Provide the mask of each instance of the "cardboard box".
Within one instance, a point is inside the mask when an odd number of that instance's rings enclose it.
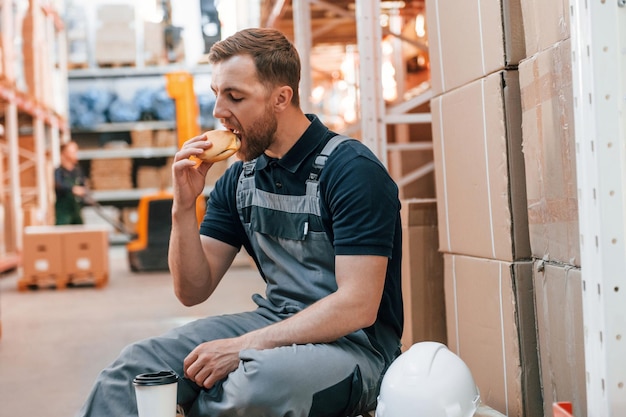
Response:
[[[143,21],[144,35],[143,47],[144,63],[147,65],[158,65],[167,63],[164,36],[164,22],[158,22]]]
[[[517,65],[525,56],[524,38],[520,5],[520,0],[485,0],[477,2],[456,1],[450,4],[435,0],[427,0],[426,4],[429,41],[432,89],[435,95],[447,92],[497,71]]]
[[[161,172],[163,183],[163,189],[167,189],[172,187],[172,171],[173,157],[167,157],[165,165],[161,168]],[[210,173],[215,167],[215,164],[206,176],[209,177]]]
[[[532,263],[527,261],[507,262],[456,255],[444,254],[444,272],[448,346],[463,359],[470,369],[479,388],[482,402],[509,417],[543,416],[536,337],[532,273]]]
[[[446,317],[443,281],[443,256],[438,250],[438,240],[436,200],[432,199],[403,200],[401,212],[403,239],[402,276],[402,287],[404,307],[404,330],[402,340],[403,350],[410,348],[413,344],[423,341],[437,341],[445,344],[447,340],[446,335]]]
[[[118,4],[100,4],[97,9],[97,17],[100,22],[111,23],[122,22],[126,22],[130,23],[135,21],[135,9],[134,5]]]
[[[534,270],[534,280],[539,349],[544,403],[544,413],[546,417],[552,416],[552,403],[559,401],[567,401],[572,402],[575,417],[583,417],[587,416],[583,313],[582,306],[582,281],[581,272],[578,268],[537,261]]]
[[[154,135],[152,129],[135,129],[130,131],[131,145],[133,147],[153,147],[153,141]]]
[[[133,189],[133,184],[132,180],[133,160],[130,158],[114,158],[110,159],[95,159],[91,161],[90,179],[92,189],[97,190],[126,189]]]
[[[87,278],[98,286],[104,285],[108,280],[109,265],[108,260],[108,239],[109,229],[105,227],[86,225],[65,225],[61,226],[30,226],[25,228],[23,237],[22,276],[18,285],[20,289],[32,284],[36,285],[49,279],[58,288],[63,288],[70,282],[80,281]]]
[[[169,130],[163,129],[154,131],[154,147],[171,147],[178,146],[177,140],[177,133],[173,130]]]
[[[572,265],[580,265],[580,256],[576,164],[576,159],[570,41],[566,40],[522,62],[519,67],[522,104],[522,116],[523,150],[525,162],[529,230],[532,255],[536,258],[556,261]]]
[[[160,189],[165,188],[165,175],[171,172],[170,171],[169,168],[166,172],[162,167],[150,166],[140,166],[137,170],[136,180],[136,184],[137,188],[155,188]]]
[[[101,42],[97,41],[95,48],[95,60],[99,65],[120,66],[134,66],[136,59],[134,43],[121,41],[111,42]]]
[[[64,279],[65,275],[62,253],[62,244],[61,235],[56,226],[29,226],[24,228],[23,239],[23,246],[21,272],[22,279],[26,285],[35,284],[37,281],[47,279],[53,280]]]
[[[91,173],[97,175],[101,174],[106,175],[110,175],[118,172],[124,175],[126,175],[132,172],[133,162],[132,158],[121,157],[123,158],[111,158],[93,159],[91,162]]]
[[[107,228],[97,226],[81,225],[65,227],[61,236],[63,248],[63,259],[64,269],[71,283],[88,277],[96,281],[96,285],[108,281],[109,265],[109,259],[108,254],[109,244],[108,237],[109,233]]]
[[[438,200],[439,237],[440,249],[444,252],[508,261],[530,258],[524,166],[521,144],[521,114],[517,71],[501,71],[435,98],[432,102],[433,150],[435,161],[435,175]]]
[[[569,6],[569,0],[521,0],[521,10],[524,32],[526,52],[526,56],[530,57],[537,53],[549,48],[554,44],[564,40],[570,37]]]
[[[102,64],[119,65],[134,65],[137,57],[136,34],[133,25],[122,22],[107,22],[101,24],[97,30],[95,37],[95,61]]]

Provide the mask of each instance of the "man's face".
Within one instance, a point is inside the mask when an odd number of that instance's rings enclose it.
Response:
[[[77,144],[76,144],[72,142],[72,143],[67,144],[65,148],[62,156],[69,162],[73,164],[77,164],[78,160],[78,148]]]
[[[277,127],[277,120],[271,105],[271,93],[257,78],[255,65],[251,57],[244,55],[238,55],[216,64],[213,66],[211,87],[216,96],[216,101],[214,109],[214,117],[219,119],[224,126],[237,134],[241,140],[241,147],[237,154],[242,160],[250,160],[259,156],[273,144]]]

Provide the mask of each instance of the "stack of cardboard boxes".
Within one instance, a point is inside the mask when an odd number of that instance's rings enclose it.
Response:
[[[402,285],[404,309],[404,325],[402,341],[402,351],[408,350],[413,344],[424,341],[435,341],[443,343],[447,343],[446,326],[446,315],[443,282],[443,255],[438,251],[437,204],[435,199],[411,199],[402,201],[402,207],[401,211],[403,255],[402,262]]]
[[[53,111],[61,115],[65,115],[67,111],[67,96],[65,62],[61,57],[61,52],[64,48],[65,36],[62,36],[63,24],[59,16],[44,5],[45,1],[31,1],[25,3],[30,4],[21,23],[22,48],[21,53],[23,64],[25,91],[29,96],[37,98],[37,102],[44,105]]]
[[[23,242],[24,247],[18,289],[25,290],[29,287],[45,287],[52,286],[62,290],[69,284],[79,284],[88,283],[102,288],[108,281],[109,267],[108,244],[108,229],[100,226],[76,225],[67,226],[29,226],[24,229]]]
[[[526,58],[519,63],[521,94],[523,143],[526,171],[530,242],[534,265],[534,280],[538,344],[542,380],[545,416],[552,416],[551,403],[559,401],[571,401],[576,417],[587,416],[586,384],[582,307],[582,282],[580,264],[573,97],[569,19],[569,2],[565,0],[523,0],[522,13],[525,32]]]
[[[103,159],[92,159],[90,176],[91,186],[92,190],[115,190],[119,189],[126,190],[133,188],[132,176],[133,162],[131,158],[107,158]]]
[[[97,28],[95,36],[95,57],[96,63],[100,66],[135,66],[136,63],[137,53],[135,19],[135,9],[134,5],[116,4],[102,4],[97,7]]]
[[[567,49],[567,0],[506,0],[472,3],[457,2],[454,8],[443,6],[440,1],[427,0],[427,8],[433,89],[432,112],[438,210],[439,246],[444,255],[444,281],[448,345],[468,364],[480,389],[482,401],[507,416],[551,416],[552,401],[577,401],[575,415],[584,416],[584,359],[582,355],[582,322],[580,298],[580,275],[575,265],[578,258],[576,196],[571,109],[571,76],[567,71],[570,58]]]
[[[87,68],[89,59],[89,49],[88,42],[89,34],[87,17],[85,7],[75,4],[75,2],[68,2],[68,6],[65,11],[64,16],[64,20],[66,31],[67,57],[67,64],[69,69]]]

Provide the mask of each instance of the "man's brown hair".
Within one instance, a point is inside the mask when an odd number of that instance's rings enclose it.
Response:
[[[214,44],[209,51],[208,59],[211,64],[218,63],[237,55],[248,55],[253,58],[260,82],[270,87],[285,85],[289,86],[293,90],[292,105],[299,106],[299,86],[301,67],[299,56],[295,47],[280,31],[269,28],[248,28],[240,31],[225,39]]]
[[[69,140],[69,141],[62,143],[59,148],[61,154],[70,146],[74,146],[74,145],[78,146],[77,142],[73,140]]]

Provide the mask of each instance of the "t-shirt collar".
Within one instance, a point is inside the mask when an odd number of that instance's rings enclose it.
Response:
[[[307,158],[311,154],[316,151],[322,140],[325,136],[329,129],[322,123],[316,115],[310,114],[305,115],[312,122],[303,134],[293,146],[282,158],[278,159],[271,158],[264,154],[259,157],[256,166],[256,170],[262,170],[273,160],[277,162],[281,167],[293,173],[297,171],[300,166]]]

